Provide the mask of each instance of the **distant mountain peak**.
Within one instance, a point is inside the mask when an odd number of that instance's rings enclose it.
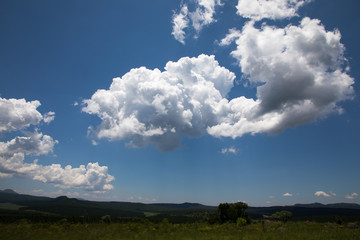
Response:
[[[66,196],[60,196],[55,198],[57,200],[65,200],[70,199]]]
[[[0,190],[1,192],[9,194],[18,194],[18,193],[11,189],[6,189],[4,190]]]

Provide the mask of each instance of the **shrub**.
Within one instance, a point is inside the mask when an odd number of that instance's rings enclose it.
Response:
[[[247,225],[247,220],[244,218],[241,217],[237,218],[237,219],[236,223],[238,227],[244,226]]]
[[[277,212],[271,215],[271,217],[272,219],[284,222],[284,223],[291,219],[292,215],[293,214],[289,211],[279,211],[281,212]]]
[[[108,224],[112,223],[111,222],[111,216],[110,215],[106,215],[101,217],[101,222]]]

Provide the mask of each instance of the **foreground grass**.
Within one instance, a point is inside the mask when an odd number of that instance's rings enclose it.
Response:
[[[253,240],[251,239],[276,240],[295,240],[314,239],[318,240],[345,239],[360,240],[360,230],[357,224],[349,225],[339,225],[332,223],[289,222],[285,224],[274,222],[266,222],[264,232],[261,223],[252,224],[247,226],[239,227],[234,224],[213,225],[198,223],[193,224],[145,223],[82,224],[59,223],[55,224],[40,223],[32,224],[25,222],[10,224],[0,224],[0,239],[39,240],[43,239],[49,240],[54,239],[75,240],[79,239],[114,240],[157,240],[190,240],[194,239],[201,240]]]

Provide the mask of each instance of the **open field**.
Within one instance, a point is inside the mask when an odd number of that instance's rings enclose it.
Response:
[[[25,240],[49,240],[53,239],[66,240],[100,239],[105,240],[190,240],[194,239],[201,240],[242,240],[260,239],[265,240],[298,240],[310,239],[323,240],[339,239],[360,240],[360,206],[356,204],[341,204],[323,205],[318,203],[302,205],[269,207],[249,207],[245,204],[240,202],[235,204],[221,204],[217,207],[193,203],[173,204],[148,204],[124,202],[99,202],[87,201],[64,197],[52,198],[31,196],[14,193],[4,193],[0,192],[0,240],[20,239]],[[291,222],[284,219],[280,222],[273,216],[282,212],[288,212],[292,214]],[[263,228],[261,221],[263,217],[267,219]],[[249,221],[245,220],[249,214]]]
[[[172,224],[165,221],[156,224],[151,222],[133,223],[116,223],[106,224],[102,223],[86,224],[73,224],[65,222],[61,222],[52,224],[46,223],[38,223],[32,224],[22,220],[17,223],[9,224],[0,224],[0,239],[39,240],[44,239],[84,240],[82,239],[123,240],[150,240],[154,239],[165,240],[169,239],[173,240],[194,239],[200,240],[205,239],[222,240],[250,240],[254,239],[275,240],[287,239],[299,240],[310,239],[323,240],[339,239],[344,240],[348,239],[355,240],[360,240],[360,232],[359,223],[349,223],[342,225],[331,223],[293,222],[284,223],[276,222],[266,222],[264,231],[260,222],[245,226],[240,227],[235,224],[215,224],[213,225],[205,223],[179,224]]]

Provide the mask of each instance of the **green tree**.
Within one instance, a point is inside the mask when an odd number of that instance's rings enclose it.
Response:
[[[284,211],[277,212],[271,215],[271,217],[272,219],[284,222],[284,223],[291,219],[292,215],[293,214],[289,211],[288,211],[282,210]]]
[[[245,210],[249,207],[248,206],[247,204],[243,202],[239,202],[235,203],[223,203],[219,204],[218,209],[217,207],[218,217],[221,223],[230,222],[236,223],[238,218],[242,218],[245,219],[248,224],[252,221],[251,220]]]

